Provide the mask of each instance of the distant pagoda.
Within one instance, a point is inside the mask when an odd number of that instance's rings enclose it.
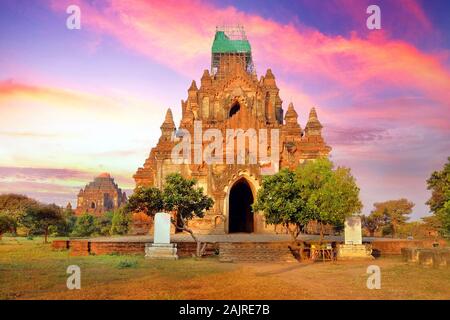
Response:
[[[102,173],[98,176],[83,189],[81,189],[78,195],[77,206],[75,213],[77,215],[87,213],[98,216],[115,209],[126,203],[127,199],[125,192],[122,191],[114,181],[114,178],[111,177],[109,173]]]

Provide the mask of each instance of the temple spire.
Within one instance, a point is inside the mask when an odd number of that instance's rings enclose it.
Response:
[[[211,85],[211,77],[209,72],[206,68],[201,78],[201,86],[204,87],[210,87]]]
[[[173,118],[173,115],[170,107],[169,109],[168,107],[165,118],[163,125],[166,125],[172,127],[170,128],[175,127],[175,126]]]
[[[162,137],[170,139],[172,135],[176,128],[173,118],[172,112],[170,108],[168,108],[166,114],[165,119],[163,123],[160,128],[161,128],[162,133]]]
[[[188,88],[188,92],[194,91],[198,91],[197,84],[196,86],[196,82],[197,81],[193,80],[189,89]]]
[[[291,102],[288,107],[288,109],[285,116],[285,120],[292,118],[295,118],[295,121],[298,117],[298,115],[294,108],[293,103]]]
[[[320,136],[321,134],[321,130],[323,127],[319,120],[318,119],[317,113],[315,108],[313,107],[310,112],[308,121],[305,128],[305,132],[307,136]]]
[[[288,109],[286,113],[284,118],[286,127],[289,131],[290,132],[296,135],[302,135],[302,130],[300,125],[298,122],[298,115],[294,107],[292,102],[288,105]]]

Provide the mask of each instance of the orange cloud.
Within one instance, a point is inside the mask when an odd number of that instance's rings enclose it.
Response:
[[[117,105],[117,101],[113,99],[93,94],[52,87],[38,86],[20,82],[16,82],[10,79],[11,80],[0,81],[0,108],[9,106],[6,102],[15,102],[23,100],[30,102],[42,102],[48,105],[52,105],[61,108],[88,108],[93,105],[97,106],[101,109],[106,107],[110,108],[115,105]]]

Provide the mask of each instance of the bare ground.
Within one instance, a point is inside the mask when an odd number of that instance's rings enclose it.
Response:
[[[49,245],[42,245],[39,240],[30,241],[10,238],[0,242],[0,299],[284,299],[450,299],[450,268],[442,269],[426,268],[405,263],[398,257],[385,257],[370,261],[346,261],[330,263],[220,263],[216,257],[198,260],[190,258],[176,261],[156,261],[146,260],[141,256],[104,256],[70,257],[67,252],[52,252]],[[66,267],[72,264],[79,265],[82,271],[81,290],[67,290],[66,285]],[[366,286],[368,275],[366,271],[370,264],[378,265],[381,269],[381,290],[369,290]]]

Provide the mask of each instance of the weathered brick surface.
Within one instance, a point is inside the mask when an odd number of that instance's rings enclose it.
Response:
[[[433,240],[384,240],[380,241],[373,241],[372,246],[373,250],[379,251],[382,255],[389,254],[402,254],[402,248],[432,248],[435,241]],[[442,239],[438,243],[439,243],[439,247],[445,247],[446,243]]]
[[[404,261],[415,263],[419,264],[423,266],[444,267],[450,266],[450,248],[402,248],[402,254]]]
[[[243,262],[284,261],[296,261],[289,248],[289,243],[279,242],[242,242],[238,243],[219,243],[219,257],[221,261]]]
[[[161,126],[161,135],[156,146],[150,150],[149,156],[133,177],[137,186],[159,186],[163,184],[165,175],[172,172],[178,172],[186,177],[195,176],[197,181],[214,201],[214,205],[203,217],[189,221],[189,227],[198,234],[223,234],[229,231],[230,206],[228,202],[231,191],[237,181],[244,179],[255,197],[268,164],[260,161],[256,164],[251,164],[247,158],[244,164],[235,163],[229,164],[187,163],[175,164],[172,160],[172,151],[176,143],[171,137],[176,129],[184,129],[193,137],[199,134],[194,132],[198,120],[203,131],[213,128],[220,131],[222,138],[216,142],[221,142],[226,146],[229,129],[255,130],[257,137],[259,130],[279,130],[279,147],[272,144],[274,139],[267,139],[267,149],[272,152],[279,151],[279,167],[294,169],[300,164],[306,161],[328,156],[331,150],[322,136],[322,127],[315,108],[311,109],[303,130],[299,122],[298,115],[292,103],[284,107],[274,75],[269,68],[261,79],[245,65],[251,60],[242,61],[242,56],[231,53],[214,58],[212,62],[217,63],[216,70],[205,70],[201,79],[199,88],[194,80],[188,90],[187,98],[181,101],[181,121],[177,128],[173,119],[172,110],[168,109],[164,121]],[[264,215],[256,212],[250,217],[253,222],[247,222],[243,207],[242,216],[246,231],[275,233],[274,226],[266,224]],[[203,150],[211,143],[200,134],[200,144],[196,138],[190,141],[192,149],[199,147]],[[234,156],[241,152],[235,143],[234,148]],[[244,146],[243,154],[249,154],[249,146]],[[223,159],[229,152],[223,147]]]
[[[195,256],[196,250],[196,243],[192,242],[178,242],[177,245],[178,250],[177,253],[179,257],[190,257]],[[205,255],[207,256],[211,256],[215,254],[218,250],[218,244],[210,243],[208,243],[205,250]]]
[[[77,256],[85,256],[91,254],[97,255],[108,254],[145,254],[145,242],[116,242],[112,241],[108,242],[100,241],[76,240],[70,240],[68,241],[64,241],[64,245],[70,250],[70,255]],[[192,242],[177,242],[178,254],[181,257],[190,257],[195,255],[196,249],[196,243]],[[208,243],[206,247],[205,254],[207,256],[215,255],[218,250],[218,244]],[[58,240],[53,242],[52,245],[55,249],[63,246],[62,242]]]
[[[54,240],[52,243],[52,249],[55,250],[65,250],[69,249],[69,241],[65,240]]]
[[[144,254],[145,250],[145,243],[141,242],[91,242],[90,247],[90,253],[98,255],[107,254],[111,254],[115,253],[120,254]]]
[[[73,256],[85,256],[89,255],[90,248],[90,244],[89,241],[85,240],[70,240],[69,246],[70,248],[70,255]]]
[[[219,243],[208,243],[206,250],[206,255],[213,255],[219,253],[220,260],[227,261],[290,261],[294,259],[288,247],[290,242],[223,242]],[[98,255],[115,253],[120,254],[144,254],[145,250],[145,242],[119,241],[60,240],[55,240],[52,244],[53,250],[61,250],[70,249],[70,254],[75,256],[94,254]],[[386,241],[376,241],[372,242],[372,247],[383,255],[390,254],[402,254],[405,261],[419,261],[419,252],[424,249],[429,249],[433,248],[434,240],[388,240]],[[176,242],[178,247],[178,255],[181,257],[190,257],[195,255],[196,247],[196,243],[192,242]],[[449,261],[450,252],[444,251],[443,257]],[[445,242],[441,240],[439,248],[445,248]]]
[[[89,213],[93,215],[100,216],[106,212],[118,208],[127,201],[126,194],[120,189],[111,176],[107,173],[103,173],[98,176],[83,189],[80,190],[77,201],[77,207],[75,211],[76,216],[85,213]]]

